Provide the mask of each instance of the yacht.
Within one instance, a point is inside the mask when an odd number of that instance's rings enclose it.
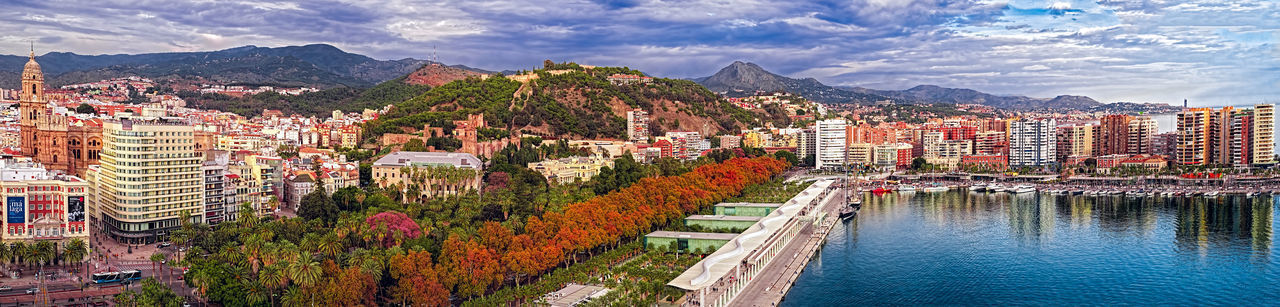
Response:
[[[1216,197],[1220,195],[1220,192],[1218,191],[1210,191],[1203,194],[1206,197]]]
[[[980,192],[984,191],[986,187],[984,185],[980,184],[975,184],[970,186],[969,185],[968,190],[971,191]]]
[[[896,188],[898,192],[914,192],[917,190],[915,186],[909,185],[900,185]]]
[[[1011,192],[1016,194],[1031,193],[1036,192],[1036,190],[1034,186],[1028,185],[1019,185],[1011,189]]]

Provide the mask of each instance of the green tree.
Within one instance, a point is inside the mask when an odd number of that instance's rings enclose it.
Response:
[[[330,223],[336,220],[339,214],[339,209],[331,197],[328,196],[323,186],[318,185],[317,189],[306,195],[301,199],[300,206],[298,213],[299,216],[307,219],[318,219],[326,223]]]
[[[75,112],[83,114],[96,114],[97,110],[92,106],[86,103],[81,103],[80,105],[76,107]]]
[[[792,166],[798,166],[800,161],[797,156],[793,153],[789,151],[784,150],[780,150],[774,153],[775,158],[781,159],[787,161]]]
[[[920,170],[926,167],[927,165],[927,161],[922,157],[917,157],[912,160],[910,169],[915,170]]]
[[[139,292],[131,290],[126,291],[116,295],[114,299],[117,306],[147,306],[174,307],[181,306],[184,301],[182,297],[176,294],[168,287],[162,284],[153,278],[148,278],[142,281],[142,285]]]

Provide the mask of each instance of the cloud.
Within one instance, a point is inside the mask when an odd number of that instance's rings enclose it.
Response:
[[[38,41],[37,49],[88,54],[212,50],[246,45],[273,46],[325,43],[380,59],[423,58],[436,47],[443,61],[497,70],[531,68],[545,59],[632,67],[655,75],[675,77],[707,76],[734,60],[752,61],[778,73],[795,77],[814,77],[828,84],[895,89],[927,84],[1045,97],[1067,94],[1089,95],[1103,101],[1179,101],[1184,98],[1205,103],[1275,100],[1280,94],[1280,47],[1275,42],[1280,26],[1280,9],[1271,1],[1057,0],[851,0],[847,1],[681,0],[544,0],[443,0],[181,1],[149,0],[55,1],[11,0],[0,5],[0,53],[25,55],[28,41]]]

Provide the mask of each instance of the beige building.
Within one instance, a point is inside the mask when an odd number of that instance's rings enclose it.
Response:
[[[1275,158],[1275,136],[1274,131],[1275,123],[1274,114],[1275,105],[1271,104],[1259,104],[1254,106],[1251,138],[1252,136],[1252,164],[1256,166],[1263,165],[1271,165],[1276,163]]]
[[[1177,133],[1177,147],[1175,155],[1175,162],[1184,165],[1202,165],[1209,162],[1210,148],[1209,143],[1211,138],[1210,134],[1210,118],[1214,112],[1208,108],[1191,108],[1180,112],[1177,117],[1178,128]]]
[[[1155,136],[1158,132],[1158,126],[1156,121],[1150,117],[1146,116],[1141,116],[1129,122],[1128,130],[1127,153],[1133,155],[1148,155],[1153,153],[1153,144]]]
[[[870,143],[852,143],[848,150],[848,160],[850,165],[869,165],[873,164],[873,145]]]
[[[132,243],[149,243],[164,239],[172,231],[180,227],[180,219],[189,219],[193,222],[202,222],[203,211],[202,154],[194,150],[194,128],[182,119],[162,118],[124,118],[105,121],[103,127],[104,143],[99,168],[90,170],[92,180],[90,184],[96,210],[92,210],[102,230],[118,241]]]
[[[1057,127],[1057,161],[1062,162],[1066,161],[1070,157],[1089,157],[1094,155],[1095,143],[1095,131],[1098,131],[1097,126],[1089,125],[1073,125],[1067,126]]]
[[[538,172],[550,181],[555,181],[561,183],[572,183],[578,180],[586,181],[599,174],[600,170],[604,167],[608,167],[612,168],[614,164],[612,160],[597,155],[589,157],[573,157],[558,159],[554,159],[531,163],[528,163],[528,168]]]
[[[472,154],[452,152],[413,152],[397,151],[389,154],[375,161],[372,166],[372,180],[381,188],[388,189],[395,188],[407,195],[414,191],[418,191],[416,197],[430,197],[460,194],[470,190],[477,190],[481,187],[482,167],[482,162]]]

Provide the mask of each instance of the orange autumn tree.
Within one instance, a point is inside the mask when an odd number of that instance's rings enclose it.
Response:
[[[397,283],[390,291],[393,298],[405,305],[420,306],[449,306],[449,291],[440,283],[429,252],[412,250],[393,256],[389,261],[389,270],[392,278],[396,279]]]
[[[522,280],[540,275],[566,262],[576,263],[580,256],[590,256],[602,249],[619,245],[626,239],[638,237],[656,228],[741,193],[743,188],[764,182],[785,170],[788,162],[770,157],[751,158],[736,158],[714,165],[704,165],[682,175],[641,179],[628,187],[578,203],[567,205],[562,212],[548,212],[539,217],[530,217],[525,221],[523,233],[515,233],[495,222],[485,223],[472,238],[449,236],[442,245],[437,270],[441,284],[460,297],[484,295],[488,290],[498,287],[509,278],[519,284]]]

